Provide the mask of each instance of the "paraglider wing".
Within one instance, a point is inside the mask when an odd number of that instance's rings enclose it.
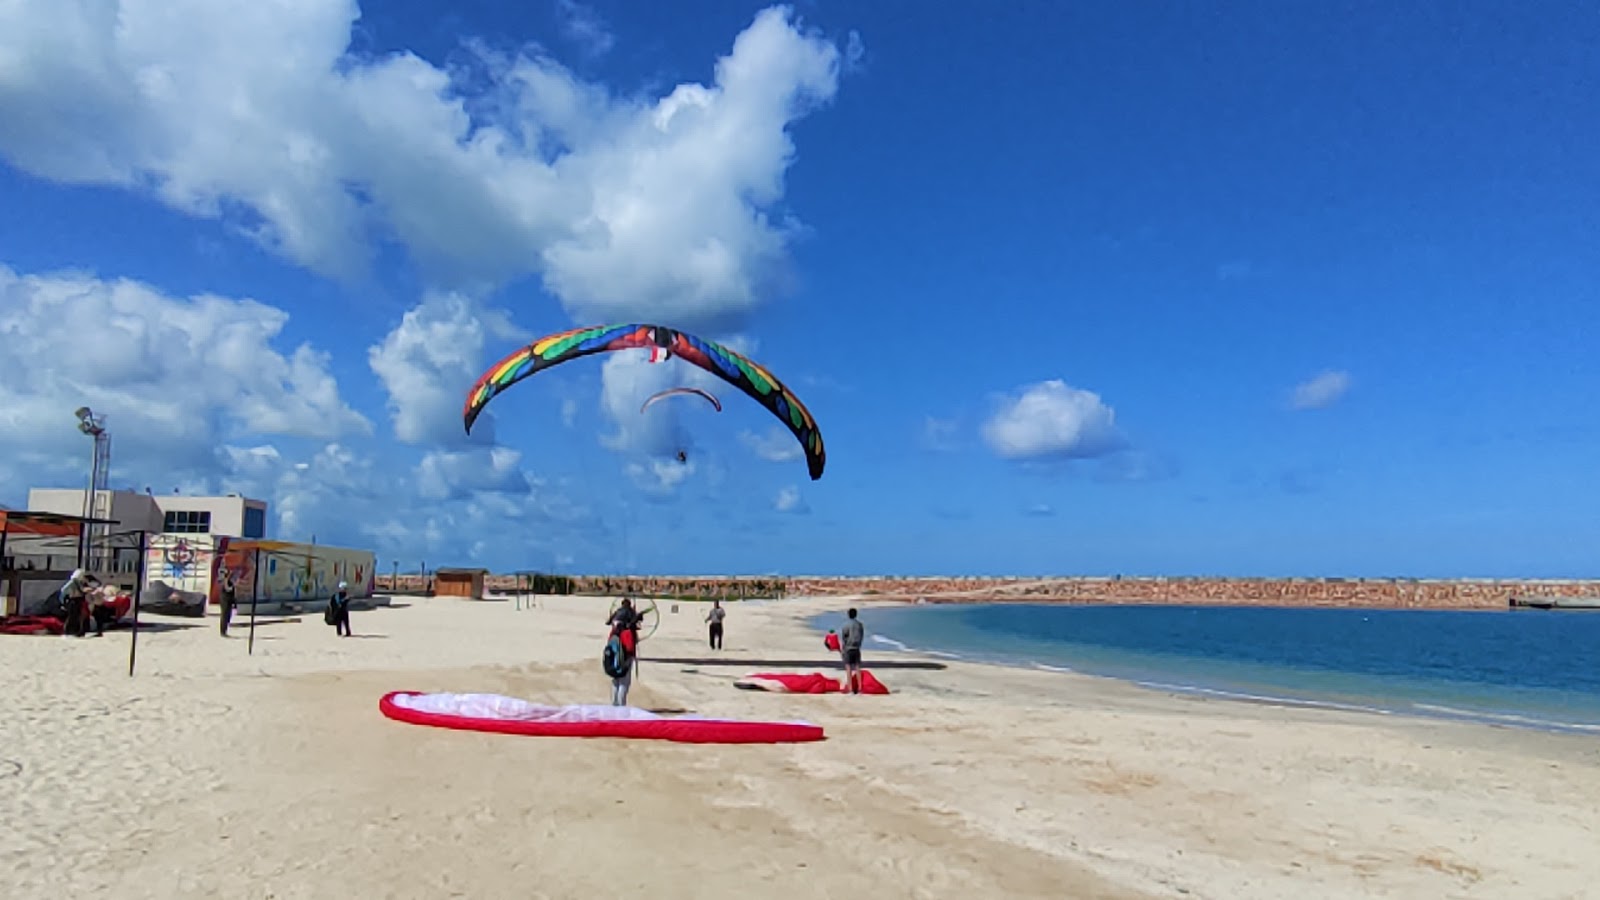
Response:
[[[715,375],[746,393],[783,422],[803,447],[811,480],[820,479],[827,458],[821,434],[810,412],[790,390],[757,363],[721,345],[668,327],[645,324],[625,324],[578,328],[541,338],[509,355],[483,373],[469,391],[463,413],[467,433],[490,400],[520,380],[558,364],[591,354],[628,349],[659,348]]]
[[[578,328],[546,336],[510,354],[485,371],[469,391],[463,413],[465,429],[470,434],[473,424],[491,399],[526,377],[566,361],[597,353],[623,349],[656,347],[659,343],[652,334],[653,326],[636,324]]]
[[[804,451],[811,480],[820,479],[826,462],[825,448],[818,428],[808,409],[789,389],[762,367],[745,357],[714,342],[675,330],[670,348],[674,355],[717,375],[742,390],[784,422],[800,443]]]
[[[664,390],[657,393],[646,399],[640,410],[641,414],[654,403],[669,396],[678,395],[698,395],[709,401],[719,413],[723,410],[720,402],[715,396],[704,390],[697,388],[690,388],[678,387]]]

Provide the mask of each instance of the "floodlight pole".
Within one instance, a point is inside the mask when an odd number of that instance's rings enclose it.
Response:
[[[104,426],[104,417],[95,415],[89,407],[85,406],[75,410],[79,430],[92,438],[92,457],[88,485],[83,504],[83,519],[98,519],[98,496],[106,480],[109,437]],[[77,568],[88,568],[92,566],[93,545],[96,526],[94,522],[86,522],[79,525]]]

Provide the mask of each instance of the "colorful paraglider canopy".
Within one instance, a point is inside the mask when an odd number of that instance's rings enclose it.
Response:
[[[718,412],[722,412],[722,406],[719,400],[712,394],[699,388],[679,387],[674,387],[655,393],[645,400],[640,409],[641,414],[656,402],[670,396],[698,395],[709,401]]]
[[[802,446],[812,481],[820,478],[827,458],[821,434],[810,412],[792,392],[760,365],[721,345],[669,327],[646,324],[622,324],[579,328],[543,337],[505,357],[482,374],[468,393],[462,414],[467,433],[490,400],[524,378],[561,363],[592,354],[631,349],[650,349],[653,358],[676,356],[719,377],[743,391],[784,423]]]

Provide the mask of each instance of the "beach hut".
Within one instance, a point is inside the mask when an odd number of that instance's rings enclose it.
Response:
[[[435,571],[435,596],[452,596],[467,599],[482,600],[484,595],[485,576],[489,570],[481,568],[441,568]]]

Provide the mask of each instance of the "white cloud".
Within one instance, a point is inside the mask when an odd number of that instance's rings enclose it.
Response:
[[[1053,516],[1055,512],[1053,507],[1047,504],[1041,503],[1035,503],[1025,510],[1025,515],[1036,517],[1048,517]]]
[[[1296,386],[1291,393],[1290,407],[1295,410],[1302,410],[1326,408],[1336,402],[1348,391],[1352,384],[1352,378],[1348,372],[1337,370],[1325,370],[1312,378]]]
[[[531,337],[510,326],[502,314],[481,310],[460,294],[433,295],[405,314],[401,322],[378,344],[368,349],[368,364],[387,389],[394,433],[398,440],[408,443],[463,443],[466,439],[460,413],[468,390],[488,362],[483,353],[486,336],[526,340]],[[493,431],[486,428],[484,435],[492,438]]]
[[[372,548],[385,569],[396,558],[409,568],[426,558],[432,564],[467,563],[490,555],[527,561],[577,553],[597,557],[606,549],[597,542],[595,514],[516,468],[516,453],[502,448],[476,448],[427,454],[411,478],[395,478],[393,458],[367,454],[351,446],[328,444],[303,457],[291,458],[270,447],[223,447],[228,470],[184,488],[197,491],[236,490],[268,501],[276,538]]]
[[[634,484],[651,496],[662,498],[669,496],[696,471],[696,462],[692,459],[680,463],[675,460],[650,459],[644,462],[632,461],[625,464],[624,470]]]
[[[592,7],[570,0],[557,0],[557,6],[562,18],[563,31],[567,37],[579,45],[591,56],[603,55],[614,46],[615,40],[603,18]]]
[[[1075,388],[1058,379],[1034,384],[1003,400],[993,415],[982,427],[982,434],[989,446],[1001,457],[1013,459],[1047,458],[1089,458],[1104,455],[1126,445],[1116,426],[1114,413],[1095,393]]]
[[[131,443],[156,444],[182,478],[253,478],[287,498],[280,511],[296,527],[345,504],[360,508],[374,534],[434,547],[456,527],[559,504],[491,449],[494,406],[468,443],[458,418],[465,391],[489,360],[527,337],[474,299],[511,279],[535,275],[579,321],[636,319],[725,332],[785,283],[788,242],[800,227],[779,208],[795,150],[788,129],[837,93],[842,54],[835,45],[799,27],[786,7],[764,10],[738,35],[707,84],[682,84],[658,97],[619,94],[580,78],[533,47],[507,55],[468,40],[469,64],[446,69],[411,54],[345,55],[359,10],[354,0],[304,0],[276,4],[19,0],[0,4],[0,121],[27,125],[0,129],[0,157],[24,172],[59,182],[120,187],[225,226],[318,273],[352,279],[367,271],[378,241],[393,241],[409,252],[434,290],[368,351],[368,364],[386,388],[394,436],[426,450],[401,496],[394,493],[394,459],[365,456],[349,439],[372,427],[340,400],[325,357],[312,348],[272,349],[286,315],[263,305],[205,297],[183,302],[178,328],[217,353],[163,354],[152,374],[146,362],[166,338],[123,339],[89,347],[98,364],[84,386],[65,380],[44,394],[25,384],[0,402],[0,451],[19,433],[35,458],[84,450],[69,420],[39,443],[32,435],[63,408],[85,402],[112,412],[119,467]],[[673,378],[610,361],[602,369],[602,405],[619,428],[611,444],[635,456],[685,448],[673,403],[655,417],[638,415],[639,391],[654,383],[727,385],[697,369]],[[673,460],[632,461],[628,473],[668,492],[696,471]],[[437,496],[439,512],[412,526],[398,520],[405,503]],[[316,456],[260,439],[279,433],[326,444]],[[332,471],[358,480],[347,492],[317,480]],[[567,5],[568,21],[583,31],[582,7]],[[0,469],[24,465],[19,455],[0,453]],[[10,300],[0,295],[0,319],[13,314]],[[576,421],[580,410],[563,406],[563,421]]]
[[[521,453],[505,447],[486,447],[455,451],[436,451],[426,454],[416,470],[416,490],[424,499],[461,499],[480,492],[519,494],[531,491],[531,484],[520,467]]]
[[[787,486],[780,489],[774,498],[773,505],[774,510],[783,513],[802,514],[809,511],[809,507],[802,497],[798,488],[794,486]]]
[[[791,432],[780,426],[770,426],[762,435],[749,430],[741,431],[739,438],[755,455],[766,461],[777,463],[785,463],[803,459],[804,449]]]
[[[61,182],[112,185],[147,192],[189,215],[216,218],[314,271],[348,278],[365,270],[375,237],[394,238],[410,250],[435,284],[482,288],[534,273],[581,319],[655,318],[689,325],[736,317],[757,304],[784,278],[785,246],[798,226],[775,210],[795,149],[787,130],[795,120],[835,96],[842,62],[838,46],[797,27],[783,6],[761,11],[717,63],[712,84],[682,84],[658,100],[613,95],[532,49],[507,56],[470,43],[475,65],[444,70],[409,53],[347,57],[351,26],[361,13],[353,0],[262,4],[191,0],[128,3],[23,0],[0,5],[0,119],[28,126],[0,129],[0,155],[24,171]]]
[[[304,345],[291,351],[277,345],[288,314],[264,303],[211,296],[177,299],[129,281],[107,281],[80,274],[21,276],[0,265],[0,346],[24,348],[20,361],[0,368],[0,483],[15,502],[29,486],[78,485],[87,467],[89,442],[77,431],[71,411],[84,404],[105,415],[112,439],[111,487],[204,493],[239,492],[269,501],[272,534],[277,537],[374,548],[385,559],[464,559],[481,552],[526,553],[528,560],[597,553],[592,514],[525,473],[515,452],[498,446],[429,452],[409,474],[389,441],[372,437],[370,424],[343,403],[323,352]],[[560,528],[527,529],[528,522],[560,524]]]
[[[158,458],[174,478],[215,469],[219,441],[252,435],[320,439],[371,433],[371,424],[342,400],[325,352],[304,344],[289,350],[275,346],[289,318],[282,310],[258,302],[205,295],[180,300],[130,280],[107,281],[85,274],[21,275],[0,264],[0,344],[8,348],[7,364],[0,368],[0,455],[15,466],[39,464],[43,473],[63,464],[75,473],[86,447],[71,412],[84,404],[106,416],[115,452],[113,475],[133,464]]]

